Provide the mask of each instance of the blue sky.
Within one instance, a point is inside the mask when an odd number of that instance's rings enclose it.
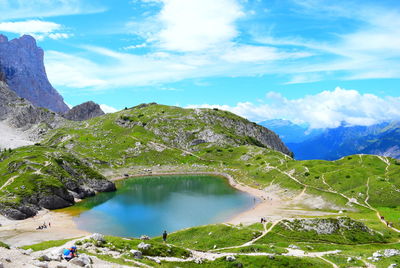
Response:
[[[12,39],[26,33],[33,35],[45,52],[45,65],[50,80],[55,88],[59,90],[68,104],[75,105],[88,100],[93,100],[103,105],[106,110],[120,109],[146,102],[155,102],[186,107],[218,107],[232,111],[255,121],[260,121],[273,118],[282,118],[309,124],[312,128],[334,127],[344,121],[351,125],[358,124],[366,125],[385,120],[400,119],[400,100],[399,96],[400,74],[400,4],[398,0],[361,1],[295,0],[121,0],[117,1],[95,0],[0,0],[0,32]]]

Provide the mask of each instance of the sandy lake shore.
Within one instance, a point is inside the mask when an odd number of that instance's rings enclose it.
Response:
[[[65,213],[57,212],[46,210],[42,210],[34,217],[23,220],[10,220],[0,215],[0,222],[2,226],[0,228],[0,240],[12,246],[20,246],[33,244],[49,240],[54,240],[72,238],[84,236],[89,234],[87,231],[79,230],[73,220],[72,216]],[[49,221],[52,226],[41,230],[36,230],[37,226],[45,224],[48,225]]]

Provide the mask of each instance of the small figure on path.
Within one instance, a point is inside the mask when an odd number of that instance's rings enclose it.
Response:
[[[167,235],[167,231],[164,231],[162,237],[163,237],[163,241],[166,242],[168,234]]]
[[[51,227],[51,223],[49,221],[48,226]]]

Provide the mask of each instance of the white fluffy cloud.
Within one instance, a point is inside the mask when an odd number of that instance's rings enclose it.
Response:
[[[59,32],[63,29],[62,25],[52,22],[48,21],[34,20],[26,20],[28,21],[8,22],[0,22],[0,31],[15,33],[22,35],[27,34],[34,36],[36,39],[41,40],[47,37],[52,39],[56,39],[69,38],[71,34]]]
[[[100,104],[100,108],[106,113],[113,113],[118,111],[119,110],[115,108],[105,104]]]
[[[236,26],[237,20],[245,16],[242,6],[235,0],[220,0],[216,1],[212,0],[136,0],[134,3],[142,2],[143,4],[150,5],[159,4],[161,11],[154,15],[146,17],[144,20],[127,22],[127,31],[141,36],[146,39],[148,43],[152,43],[161,49],[178,52],[195,52],[224,47],[230,43],[239,33]]]
[[[157,15],[157,19],[164,27],[154,37],[161,47],[168,50],[181,51],[196,51],[213,48],[214,46],[226,43],[238,35],[238,32],[235,25],[236,20],[244,15],[239,4],[234,0],[162,0],[163,4],[162,11]]]
[[[382,98],[372,94],[361,94],[355,90],[348,90],[337,87],[334,91],[324,91],[315,95],[309,95],[302,98],[290,100],[275,92],[270,92],[266,96],[270,103],[268,104],[256,104],[249,102],[243,102],[239,103],[235,106],[221,105],[194,105],[188,106],[194,108],[198,107],[213,108],[218,108],[230,111],[255,121],[260,121],[279,118],[286,119],[299,123],[308,123],[311,128],[330,128],[339,126],[343,121],[350,125],[369,125],[388,120],[400,120],[400,98],[390,97]]]

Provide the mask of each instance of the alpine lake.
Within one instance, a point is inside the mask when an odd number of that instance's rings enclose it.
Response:
[[[95,196],[87,198],[71,207],[63,209],[58,211],[72,214],[78,229],[110,235],[128,237],[138,237],[142,235],[155,236],[161,235],[164,230],[171,232],[190,227],[215,223],[225,222],[235,215],[247,210],[253,206],[255,201],[254,197],[231,187],[225,178],[207,175],[170,175],[166,176],[153,176],[129,178],[116,182],[117,192],[100,193]]]

